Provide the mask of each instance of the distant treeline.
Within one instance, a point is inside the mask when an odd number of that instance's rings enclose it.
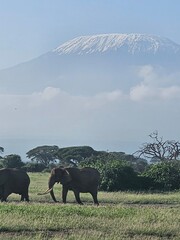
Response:
[[[61,166],[62,167],[67,166],[78,167],[91,166],[97,168],[101,174],[100,190],[107,191],[151,191],[155,190],[166,191],[175,190],[180,188],[180,163],[178,160],[174,159],[152,163],[148,163],[148,161],[142,158],[122,152],[95,151],[91,146],[81,146],[61,148],[57,146],[39,146],[27,152],[27,156],[31,161],[24,163],[19,155],[12,154],[4,157],[0,157],[0,168],[6,167],[15,168],[20,168],[30,172],[50,172],[52,168]],[[1,153],[3,149],[1,146]]]

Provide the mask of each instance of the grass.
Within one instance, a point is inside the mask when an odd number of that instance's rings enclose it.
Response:
[[[80,194],[84,205],[80,206],[76,204],[72,192],[68,192],[68,204],[65,205],[61,203],[61,187],[58,183],[54,188],[59,203],[53,203],[49,195],[38,196],[37,193],[42,192],[47,189],[48,173],[41,174],[31,173],[30,197],[31,203],[19,202],[20,195],[11,194],[7,203],[0,203],[0,239],[39,239],[57,239],[80,240],[88,239],[92,240],[99,239],[110,239],[114,240],[119,239],[150,240],[167,239],[180,240],[180,192],[167,193],[163,194],[140,194],[128,192],[121,192],[113,193],[99,192],[98,199],[99,197],[100,207],[93,206],[90,194]]]

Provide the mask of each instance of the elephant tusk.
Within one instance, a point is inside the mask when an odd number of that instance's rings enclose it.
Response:
[[[49,189],[48,189],[43,193],[39,193],[36,195],[43,195],[47,194],[51,191],[52,191],[53,188]]]

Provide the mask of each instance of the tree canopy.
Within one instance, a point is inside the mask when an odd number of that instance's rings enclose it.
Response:
[[[53,146],[49,146],[45,145],[43,146],[39,146],[27,152],[26,154],[29,159],[31,159],[31,161],[36,161],[37,163],[41,163],[48,167],[50,163],[52,163],[56,162],[57,158],[56,154],[59,149],[59,147],[55,145]]]
[[[134,156],[130,154],[126,154],[125,152],[114,152],[98,151],[96,154],[86,158],[82,163],[89,164],[95,163],[98,161],[100,161],[104,163],[105,165],[107,162],[108,161],[114,161],[112,160],[121,161],[126,161],[134,170],[135,171],[140,173],[144,171],[148,164],[147,160],[141,158],[135,157]]]
[[[2,167],[7,168],[20,168],[25,164],[22,161],[20,156],[15,154],[9,154],[11,155],[6,155],[6,156],[2,158],[1,163]]]
[[[126,161],[130,164],[136,172],[141,172],[146,168],[147,164],[148,164],[146,160],[134,157],[133,155],[127,154],[123,152],[115,152],[97,151],[92,148],[93,147],[87,146],[76,146],[60,148],[57,146],[39,146],[27,152],[27,157],[31,159],[32,162],[35,162],[40,163],[46,166],[46,168],[50,167],[50,164],[54,163],[58,163],[58,165],[68,166],[71,165],[75,166],[79,166],[81,162],[83,162],[92,163],[97,161],[100,160],[105,163],[109,160]]]
[[[95,151],[92,147],[86,146],[75,146],[73,147],[59,148],[58,152],[57,150],[56,156],[59,160],[61,164],[66,164],[64,165],[70,164],[77,165],[82,161],[83,161],[88,158],[92,156],[96,156],[98,155],[98,151]]]
[[[66,166],[72,165],[76,167],[92,166],[99,170],[101,177],[100,189],[107,191],[132,190],[170,190],[179,189],[180,173],[180,161],[177,160],[179,156],[180,149],[180,145],[178,141],[163,140],[163,138],[158,136],[158,132],[155,132],[149,135],[153,143],[145,143],[141,149],[136,152],[137,156],[119,151],[120,152],[97,151],[88,146],[76,146],[60,148],[56,145],[52,146],[39,146],[27,152],[27,156],[32,162],[23,163],[19,155],[11,154],[0,159],[0,168],[5,167],[22,168],[26,171],[38,172],[41,171],[49,171],[53,168],[61,165]],[[147,160],[140,157],[142,156],[160,162],[155,164],[149,164]],[[1,153],[4,149],[0,148]]]
[[[170,190],[180,189],[180,161],[176,160],[174,160],[172,161],[160,162],[155,164],[151,164],[147,169],[142,175],[144,176],[152,179],[152,183],[154,183],[150,186],[155,189]]]

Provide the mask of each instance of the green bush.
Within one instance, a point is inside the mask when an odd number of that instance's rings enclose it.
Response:
[[[41,163],[28,162],[21,168],[28,172],[41,172],[47,167],[45,165]]]
[[[172,190],[179,189],[180,187],[180,162],[178,161],[165,161],[167,162],[163,162],[155,164],[150,165],[148,169],[142,174],[142,176],[150,178],[152,181],[152,186],[150,186],[154,189],[167,190]]]
[[[20,156],[15,154],[9,154],[11,155],[7,155],[2,159],[1,160],[1,166],[3,166],[5,168],[21,168],[25,165],[24,164],[22,161]]]
[[[107,191],[113,191],[130,190],[134,190],[138,188],[138,177],[134,170],[133,169],[126,161],[114,160],[110,160],[105,162],[100,160],[96,162],[95,162],[89,166],[94,167],[100,171],[101,177],[100,190]],[[85,162],[83,166],[87,166]]]

